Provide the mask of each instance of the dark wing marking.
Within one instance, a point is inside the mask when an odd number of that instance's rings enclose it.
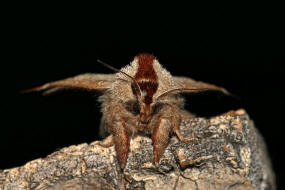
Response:
[[[61,80],[56,81],[47,83],[41,86],[25,90],[22,92],[26,92],[39,91],[46,90],[45,94],[49,94],[65,88],[76,88],[90,90],[95,90],[99,91],[108,89],[111,85],[115,79],[115,74],[99,74],[85,73],[87,74],[82,74],[72,77]]]
[[[186,77],[179,77],[175,76],[177,77],[173,77],[175,82],[179,85],[179,88],[192,89],[197,89],[197,92],[199,92],[199,90],[203,91],[208,90],[219,91],[227,95],[232,95],[227,90],[221,87],[211,84],[199,81],[196,81],[190,78]],[[188,93],[186,92],[192,93],[196,91],[189,90],[191,91],[184,90],[186,91],[181,90],[185,93]]]

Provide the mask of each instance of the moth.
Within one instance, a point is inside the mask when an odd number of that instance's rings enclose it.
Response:
[[[219,91],[229,96],[229,92],[223,88],[218,86],[194,80],[184,77],[173,76],[165,69],[161,65],[153,54],[146,53],[142,53],[135,56],[132,62],[128,65],[119,70],[109,65],[101,63],[118,73],[112,74],[93,74],[87,73],[45,84],[41,86],[27,90],[25,92],[36,91],[45,91],[45,93],[51,93],[62,89],[71,88],[85,89],[93,91],[101,91],[104,93],[99,98],[101,105],[102,116],[101,123],[101,129],[109,134],[108,141],[104,145],[108,146],[115,145],[116,154],[121,168],[124,169],[126,165],[130,143],[130,139],[138,135],[144,135],[151,136],[153,144],[153,152],[155,165],[159,167],[159,162],[168,144],[169,138],[173,133],[177,135],[178,139],[184,142],[191,142],[191,140],[184,138],[179,129],[180,124],[182,119],[188,112],[184,110],[184,99],[180,93],[190,93],[208,90]]]

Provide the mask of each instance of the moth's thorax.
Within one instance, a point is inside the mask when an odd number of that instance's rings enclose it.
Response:
[[[145,54],[139,54],[134,58],[138,60],[138,68],[136,73],[135,76],[136,81],[138,82],[142,80],[153,81],[153,82],[157,82],[157,76],[155,71],[153,67],[153,63],[155,58],[152,54],[148,54],[144,53]]]
[[[138,64],[138,68],[136,73],[134,77],[136,81],[139,86],[142,93],[143,102],[148,105],[152,103],[153,101],[153,96],[157,90],[159,84],[157,79],[157,75],[153,67],[153,63],[155,59],[155,58],[152,54],[148,54],[144,53],[146,54],[140,54],[135,57],[136,60],[137,58]],[[132,84],[132,90],[135,96],[137,96],[134,81]]]

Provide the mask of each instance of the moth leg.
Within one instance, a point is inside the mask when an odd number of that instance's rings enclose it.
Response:
[[[128,151],[130,143],[129,135],[124,122],[116,122],[116,124],[113,129],[112,131],[113,137],[113,141],[115,145],[115,148],[117,156],[121,169],[123,169],[125,168],[128,156]]]
[[[159,161],[163,154],[168,144],[170,133],[172,132],[172,128],[171,123],[169,120],[170,119],[162,118],[159,122],[157,126],[155,126],[152,136],[153,146],[154,159],[156,167],[160,166],[159,165]]]
[[[197,141],[192,139],[188,139],[186,138],[181,134],[179,125],[175,124],[173,124],[173,129],[180,141],[187,143],[190,143],[197,144]]]
[[[196,140],[191,139],[191,140],[186,138],[181,134],[180,129],[181,118],[179,114],[176,115],[177,116],[172,117],[172,120],[173,130],[179,139],[181,141],[186,143],[190,143],[197,144]],[[172,108],[173,115],[175,115],[175,113],[174,109]]]

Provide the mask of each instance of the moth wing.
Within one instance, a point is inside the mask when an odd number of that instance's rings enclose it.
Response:
[[[76,89],[76,88],[80,89],[91,90],[95,90],[100,91],[105,90],[111,87],[111,85],[115,79],[115,74],[99,74],[85,73],[87,74],[82,74],[72,77],[52,82],[47,83],[41,86],[25,90],[23,92],[44,91],[45,91],[44,94],[49,94],[63,89],[70,88]]]
[[[195,89],[199,90],[197,91],[198,93],[200,89],[201,91],[208,90],[219,91],[227,95],[232,95],[227,90],[221,87],[211,84],[199,81],[196,81],[190,78],[186,77],[180,77],[176,76],[175,78],[174,76],[174,80],[179,86],[179,88],[191,89]],[[184,92],[187,93],[187,92],[192,93],[194,92],[192,90],[190,91],[185,90]]]

